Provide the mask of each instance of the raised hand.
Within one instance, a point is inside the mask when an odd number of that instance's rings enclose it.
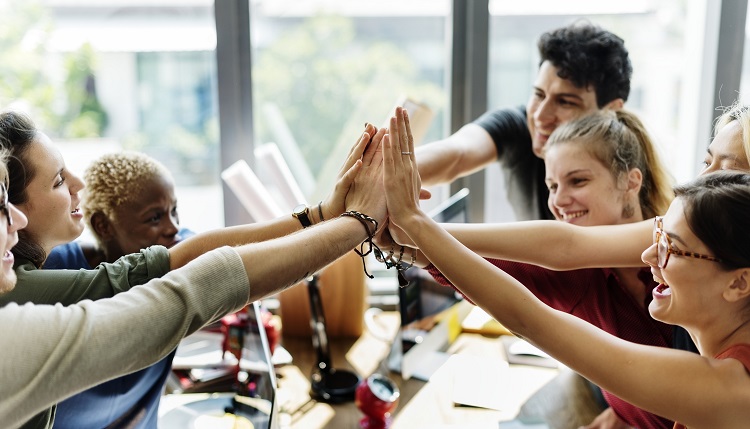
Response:
[[[383,187],[383,161],[382,142],[386,133],[385,128],[376,131],[362,157],[361,166],[353,181],[345,198],[345,211],[353,210],[367,215],[377,220],[379,227],[385,226],[386,216],[385,194]]]
[[[397,107],[395,116],[390,119],[389,133],[384,140],[384,185],[386,193],[386,202],[388,210],[389,221],[402,229],[408,234],[409,230],[408,224],[410,220],[423,214],[419,208],[419,200],[421,192],[421,182],[417,168],[414,151],[414,140],[412,136],[407,112],[402,107]]]
[[[347,194],[357,175],[362,164],[362,159],[364,154],[381,150],[379,146],[370,145],[371,141],[378,131],[374,125],[367,123],[363,133],[357,141],[351,148],[344,163],[341,167],[337,176],[337,180],[332,191],[321,203],[321,210],[325,220],[331,219],[339,215],[345,211],[345,202]]]

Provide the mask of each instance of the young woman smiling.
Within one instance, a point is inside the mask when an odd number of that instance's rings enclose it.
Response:
[[[664,167],[657,157],[653,143],[638,118],[626,111],[602,111],[561,125],[551,135],[545,147],[546,184],[549,190],[548,206],[559,222],[582,226],[627,224],[642,221],[666,210],[672,197],[670,183]],[[551,307],[574,315],[618,337],[637,343],[665,347],[673,346],[672,327],[654,320],[647,311],[651,298],[651,291],[655,286],[646,268],[596,268],[557,272],[524,263],[489,258],[492,264],[515,278],[543,302]],[[604,398],[610,406],[596,421],[607,419],[643,429],[664,429],[672,427],[672,422],[636,407],[605,391]],[[501,235],[493,232],[493,225],[473,224],[472,228],[485,230],[485,237],[496,241]],[[428,271],[443,285],[452,285],[434,265],[428,265]]]
[[[750,266],[750,225],[746,220],[750,207],[750,175],[734,172],[708,174],[675,189],[676,197],[664,217],[652,223],[652,243],[641,255],[659,286],[654,288],[649,310],[653,317],[665,323],[683,325],[695,339],[701,354],[631,343],[599,329],[570,314],[550,308],[516,280],[464,246],[421,211],[418,204],[420,182],[413,154],[413,145],[407,121],[398,111],[390,126],[391,130],[384,142],[384,180],[389,218],[456,287],[510,330],[529,341],[603,388],[638,406],[681,423],[675,428],[745,428],[750,420]]]
[[[13,249],[15,269],[19,287],[0,297],[0,304],[32,302],[38,304],[73,304],[81,301],[107,298],[170,272],[185,265],[208,251],[224,246],[235,246],[278,238],[303,229],[301,221],[290,215],[277,218],[268,222],[225,228],[196,235],[169,248],[157,245],[143,249],[138,253],[127,255],[113,263],[104,263],[91,270],[39,270],[52,248],[76,239],[84,228],[79,193],[83,187],[83,182],[68,170],[60,153],[47,136],[36,128],[29,118],[17,112],[0,112],[0,146],[10,152],[8,167],[10,181],[9,194],[10,202],[28,217],[28,226],[19,232],[19,242]],[[352,148],[339,173],[338,180],[330,196],[322,202],[321,209],[325,219],[332,219],[344,212],[348,202],[366,191],[350,192],[365,161],[378,158],[373,154],[385,132],[370,125]],[[39,414],[26,423],[25,427],[51,427],[54,417],[54,406]],[[321,223],[316,210],[310,210],[313,223]]]

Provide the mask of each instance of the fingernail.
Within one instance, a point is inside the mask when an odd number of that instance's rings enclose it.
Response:
[[[365,122],[365,128],[368,128],[370,124],[368,123],[370,122]]]

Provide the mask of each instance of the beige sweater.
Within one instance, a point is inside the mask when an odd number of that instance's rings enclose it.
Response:
[[[225,247],[203,255],[183,268],[109,299],[82,302],[69,306],[56,305],[10,304],[0,309],[0,428],[15,428],[38,412],[67,397],[107,380],[121,376],[153,364],[174,349],[182,338],[225,315],[241,308],[248,303],[249,283],[242,261],[235,250]]]

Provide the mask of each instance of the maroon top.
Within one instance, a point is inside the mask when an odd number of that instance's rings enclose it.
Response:
[[[652,299],[652,290],[656,285],[648,268],[644,267],[638,274],[646,293],[644,302],[637,302],[621,283],[613,270],[600,268],[565,271],[553,271],[533,265],[487,258],[487,260],[519,281],[544,303],[555,309],[567,312],[598,327],[607,332],[625,340],[641,344],[665,347],[671,347],[673,327],[653,319],[648,312],[648,305]],[[674,426],[672,422],[636,407],[603,390],[604,398],[621,419],[630,425],[642,429],[670,429]],[[426,268],[440,284],[454,287],[432,264]]]

